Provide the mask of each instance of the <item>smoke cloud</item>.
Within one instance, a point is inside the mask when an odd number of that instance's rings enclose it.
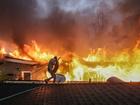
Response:
[[[35,40],[44,47],[54,50],[58,50],[62,49],[64,50],[77,52],[78,54],[85,53],[91,48],[96,48],[103,47],[108,48],[114,50],[118,50],[129,47],[130,48],[135,45],[136,40],[138,40],[140,36],[140,29],[139,31],[140,25],[140,1],[138,0],[79,0],[25,0],[1,0],[0,3],[0,40],[16,44],[22,49],[24,44],[28,43],[32,40]]]

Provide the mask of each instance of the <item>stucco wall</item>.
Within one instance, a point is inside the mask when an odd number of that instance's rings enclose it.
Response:
[[[22,74],[21,76],[23,70],[24,71],[30,71],[31,72],[31,76],[32,78],[30,79],[35,80],[44,80],[44,79],[46,75],[45,71],[46,71],[44,68],[44,67],[40,69],[37,69],[40,67],[30,65],[17,63],[9,62],[4,62],[4,63],[0,65],[0,71],[1,71],[5,74],[13,74],[15,75],[11,78],[9,79],[15,80],[19,79],[23,79]]]

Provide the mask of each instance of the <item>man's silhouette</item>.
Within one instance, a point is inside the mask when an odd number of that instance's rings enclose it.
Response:
[[[59,63],[58,60],[59,60],[56,56],[50,60],[48,64],[48,71],[51,75],[52,76],[44,81],[47,83],[49,83],[47,82],[53,78],[53,82],[55,83],[56,78],[56,74],[55,74],[57,71],[59,67]]]

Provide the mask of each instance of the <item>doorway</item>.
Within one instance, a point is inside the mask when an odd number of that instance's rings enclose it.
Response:
[[[31,71],[22,71],[22,79],[25,80],[31,80]]]

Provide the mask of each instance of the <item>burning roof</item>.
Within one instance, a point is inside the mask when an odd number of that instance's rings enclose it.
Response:
[[[27,60],[20,59],[6,56],[7,57],[4,57],[3,61],[6,62],[18,63],[22,64],[31,65],[37,65],[38,63],[38,62]]]

